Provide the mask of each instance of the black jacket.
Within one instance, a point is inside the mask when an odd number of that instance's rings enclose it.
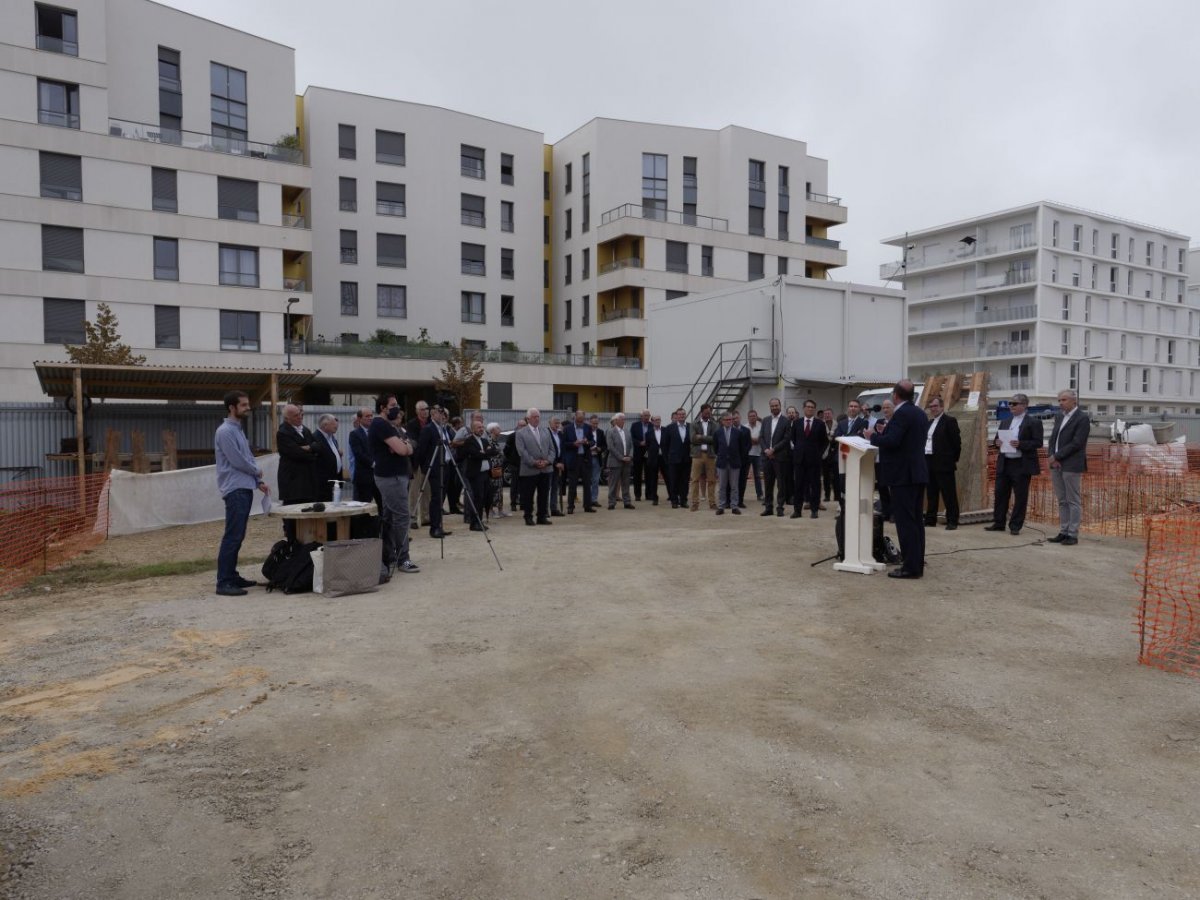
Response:
[[[312,447],[315,439],[311,431],[301,425],[301,433],[286,423],[282,423],[277,431],[276,444],[280,459],[278,471],[279,499],[284,504],[311,502],[319,498],[316,482],[316,451],[305,448]]]

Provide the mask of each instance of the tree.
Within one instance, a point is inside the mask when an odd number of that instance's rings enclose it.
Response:
[[[484,378],[484,369],[476,360],[475,355],[467,349],[466,340],[463,339],[447,360],[440,376],[434,378],[435,389],[440,393],[452,396],[457,406],[456,412],[460,412],[464,409],[476,408],[480,405],[481,389]]]
[[[79,364],[127,365],[142,365],[147,361],[145,356],[132,354],[129,345],[121,343],[117,318],[107,303],[98,303],[95,324],[84,320],[85,340],[84,344],[75,346],[65,345],[70,361]]]

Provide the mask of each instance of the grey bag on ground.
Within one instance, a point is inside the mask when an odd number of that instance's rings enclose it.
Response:
[[[382,541],[378,538],[328,542],[324,545],[323,592],[327,598],[374,591],[378,590],[380,564],[382,556]]]

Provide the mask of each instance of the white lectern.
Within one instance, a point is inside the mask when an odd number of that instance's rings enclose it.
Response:
[[[834,563],[835,570],[869,574],[885,569],[884,565],[873,559],[873,545],[875,461],[876,448],[862,437],[842,437],[838,439],[845,472],[844,561]]]

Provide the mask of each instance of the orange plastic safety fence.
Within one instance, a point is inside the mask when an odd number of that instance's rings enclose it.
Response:
[[[104,490],[108,475],[101,473],[81,477],[55,478],[10,482],[0,486],[0,593],[10,591],[80,553],[104,541],[108,528],[107,495]]]
[[[1087,469],[1081,481],[1082,530],[1090,533],[1127,537],[1143,535],[1148,517],[1169,512],[1200,498],[1200,449],[1168,445],[1093,444],[1087,447]],[[1058,526],[1059,510],[1044,450],[1040,454],[1042,474],[1031,480],[1026,520]],[[994,487],[996,452],[993,448],[988,456],[989,501]]]
[[[1200,676],[1200,505],[1186,510],[1148,518],[1146,522],[1146,553],[1134,576],[1142,588],[1136,615],[1137,632],[1139,636],[1139,662],[1168,671]]]

